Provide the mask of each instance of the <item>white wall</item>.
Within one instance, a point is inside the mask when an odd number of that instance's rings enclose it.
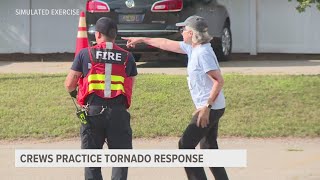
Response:
[[[26,15],[16,15],[16,9],[30,9],[30,5],[32,9],[78,9],[83,10],[84,8],[85,0],[11,0],[5,0],[0,2],[0,53],[44,53],[67,52],[74,52],[76,39],[77,29],[79,18],[79,16],[71,16],[47,15],[49,16],[41,15],[40,16],[34,15],[30,16]]]
[[[16,16],[15,10],[23,8],[29,8],[29,0],[6,0],[0,2],[0,53],[11,53],[16,52],[29,53],[29,45],[30,41],[29,37],[30,31],[30,20],[29,16]]]
[[[320,53],[320,12],[314,7],[308,9],[303,14],[296,11],[295,6],[298,5],[294,2],[289,2],[286,0],[257,0],[257,10],[256,35],[257,41],[256,47],[258,53]],[[218,0],[219,3],[225,5],[229,12],[231,21],[233,38],[233,52],[251,52],[251,44],[250,40],[255,33],[250,33],[250,13],[250,0]]]
[[[307,12],[301,13],[297,12],[295,8],[296,3],[290,3],[285,0],[281,1],[277,0],[258,0],[257,31],[258,40],[257,43],[258,52],[287,53],[320,53],[320,12],[314,7],[305,11]]]
[[[31,51],[34,53],[59,52],[74,52],[78,26],[79,16],[69,15],[51,15],[47,16],[31,16],[31,25],[32,29],[31,38]],[[32,0],[32,9],[78,9],[83,10],[84,8],[80,2],[84,2],[85,1],[73,0]]]
[[[250,0],[218,0],[218,2],[226,7],[229,13],[231,24],[231,28],[233,39],[233,44],[232,51],[235,52],[249,52],[250,50],[250,33],[249,29],[250,25],[250,17],[249,19],[250,12],[250,8],[249,4]]]

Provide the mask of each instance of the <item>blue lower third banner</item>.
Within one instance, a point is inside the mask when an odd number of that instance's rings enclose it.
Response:
[[[93,149],[91,150],[82,150],[70,149],[66,150],[48,149],[45,150],[41,149],[15,149],[15,166],[18,167],[247,167],[247,150],[190,150],[174,150],[170,149],[166,150],[156,150],[152,149],[144,150],[122,150],[124,149],[100,150]]]

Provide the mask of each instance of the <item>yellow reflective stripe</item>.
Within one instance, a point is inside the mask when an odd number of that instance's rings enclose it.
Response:
[[[89,91],[94,90],[104,90],[105,88],[105,84],[101,83],[90,83],[89,86]],[[125,92],[124,89],[123,85],[121,84],[111,84],[111,90],[123,90],[121,91]]]
[[[112,75],[111,77],[111,81],[118,82],[120,82],[124,83],[124,77],[115,75]]]
[[[125,92],[124,89],[123,85],[121,84],[111,84],[111,90],[123,90],[121,91]]]
[[[105,75],[103,74],[91,74],[90,76],[89,74],[88,81],[88,82],[95,81],[104,81],[105,79]]]
[[[105,81],[105,75],[103,74],[91,74],[90,76],[89,74],[88,81],[88,82],[95,81]],[[111,75],[111,81],[117,82],[121,82],[124,83],[124,77],[115,75]]]
[[[104,84],[98,83],[93,83],[89,84],[89,91],[94,90],[104,90],[105,86]]]

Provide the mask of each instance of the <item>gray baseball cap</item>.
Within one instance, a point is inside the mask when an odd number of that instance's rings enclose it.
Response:
[[[207,31],[208,30],[208,26],[206,20],[202,17],[194,15],[195,16],[191,16],[187,18],[184,22],[176,23],[176,26],[181,27],[187,26],[192,28],[196,30],[196,31],[203,32]]]

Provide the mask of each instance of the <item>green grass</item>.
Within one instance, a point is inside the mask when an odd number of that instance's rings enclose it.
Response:
[[[224,90],[227,101],[227,108],[225,114],[221,120],[219,132],[220,136],[267,137],[284,137],[288,136],[299,137],[318,137],[320,133],[320,76],[279,76],[225,75],[225,85]],[[57,137],[61,138],[78,136],[80,124],[75,115],[75,109],[70,97],[65,91],[63,83],[66,75],[62,74],[49,75],[39,74],[0,74],[0,121],[1,125],[0,132],[0,139],[35,138],[50,138]],[[132,117],[131,123],[135,137],[180,136],[190,120],[194,108],[188,90],[185,76],[173,75],[138,75],[134,93],[132,106],[130,110]]]

